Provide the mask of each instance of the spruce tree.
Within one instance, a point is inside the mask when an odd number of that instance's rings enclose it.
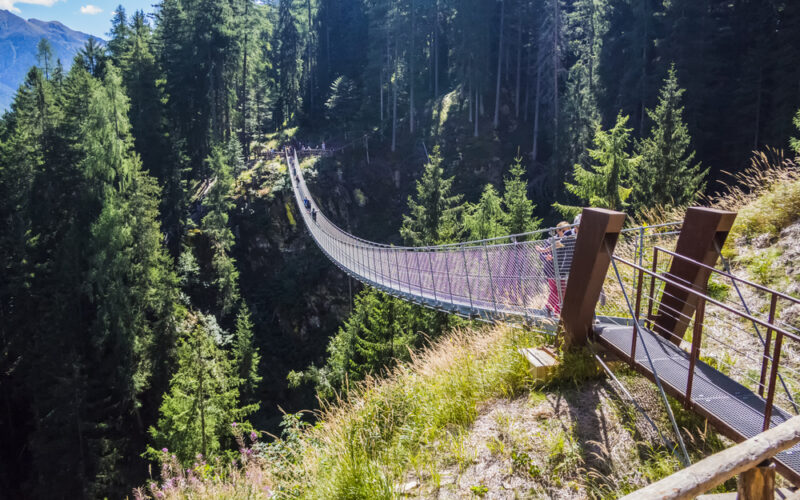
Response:
[[[604,131],[599,124],[596,129],[594,140],[595,149],[589,149],[589,157],[597,163],[586,169],[576,163],[574,167],[574,183],[564,183],[567,190],[591,206],[616,210],[621,210],[627,206],[626,201],[631,193],[631,188],[627,186],[632,170],[636,168],[640,162],[640,157],[634,156],[626,150],[630,141],[630,133],[632,129],[624,127],[630,117],[619,114],[615,126],[608,131]],[[577,214],[580,207],[568,206],[554,202],[554,207],[566,215]]]
[[[694,163],[695,152],[689,152],[690,138],[687,127],[682,118],[683,110],[680,99],[685,91],[678,86],[676,71],[673,64],[659,94],[659,102],[654,110],[647,110],[647,114],[653,122],[649,137],[637,143],[637,151],[641,158],[641,163],[632,172],[633,201],[637,211],[653,206],[682,206],[692,202],[703,189],[705,177],[709,169],[702,169],[700,163]]]
[[[500,197],[492,184],[487,184],[478,203],[466,207],[464,218],[464,226],[468,233],[469,240],[479,240],[501,236],[508,234],[508,230],[505,224],[508,216],[503,210]]]
[[[235,340],[233,348],[234,360],[241,385],[241,393],[242,401],[247,403],[256,402],[255,394],[262,379],[258,372],[259,364],[261,357],[258,350],[253,343],[253,325],[248,306],[243,302],[240,307],[236,320]]]
[[[521,163],[521,157],[517,157],[509,172],[510,176],[505,178],[504,183],[504,190],[503,201],[507,215],[506,225],[510,234],[518,234],[533,231],[539,227],[541,220],[533,216],[533,212],[536,206],[532,201],[528,199],[527,192],[528,189],[527,180],[523,179],[525,173],[525,169]]]
[[[195,318],[191,315],[186,318],[185,333],[179,338],[176,352],[177,368],[170,382],[170,387],[162,402],[157,427],[150,427],[150,433],[156,448],[166,448],[177,456],[182,463],[188,464],[195,460],[198,453],[202,453],[204,457],[217,456],[221,450],[223,443],[231,437],[231,426],[249,425],[243,419],[258,408],[254,405],[243,406],[239,404],[239,381],[231,357],[220,344],[224,342],[224,335],[212,316],[198,314]]]
[[[794,137],[789,138],[790,147],[796,155],[800,155],[800,138]],[[800,110],[798,110],[793,119],[793,123],[796,129],[796,131],[800,131]]]
[[[455,241],[458,235],[457,217],[460,210],[459,203],[462,195],[451,195],[453,177],[445,178],[441,164],[442,160],[438,145],[431,154],[430,159],[424,168],[423,177],[416,183],[416,200],[410,196],[408,200],[410,215],[404,215],[400,233],[409,244],[418,245],[431,245]]]
[[[107,44],[110,58],[115,65],[121,66],[122,56],[129,50],[131,31],[127,21],[126,11],[122,5],[118,5],[111,20],[111,29],[108,34],[110,38]]]
[[[291,9],[292,0],[280,0],[278,10],[278,21],[274,33],[272,44],[275,59],[273,65],[275,74],[276,94],[275,104],[273,112],[273,122],[276,129],[281,128],[293,120],[299,107],[300,95],[300,70],[298,66],[299,54],[299,35]]]
[[[201,227],[210,247],[212,274],[211,280],[215,290],[215,304],[223,315],[227,315],[232,309],[239,297],[238,282],[238,271],[235,266],[235,262],[230,254],[235,241],[233,234],[228,224],[229,218],[228,213],[233,206],[232,195],[234,179],[232,170],[237,161],[236,157],[232,158],[231,151],[221,145],[214,148],[206,161],[207,167],[212,174],[211,185],[202,204],[209,211],[202,219]]]

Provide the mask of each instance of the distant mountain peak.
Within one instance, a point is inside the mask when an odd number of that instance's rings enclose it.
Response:
[[[23,81],[30,67],[36,64],[37,47],[40,40],[45,37],[52,46],[54,58],[61,60],[65,68],[69,67],[77,51],[83,47],[91,35],[73,30],[58,21],[45,21],[34,19],[26,20],[7,10],[0,10],[0,110],[8,108],[18,87]]]

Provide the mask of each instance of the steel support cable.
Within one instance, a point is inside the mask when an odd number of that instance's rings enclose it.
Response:
[[[632,394],[627,389],[621,381],[616,377],[612,371],[595,351],[591,341],[588,345],[595,358],[600,364],[604,370],[617,385],[623,393],[656,432],[659,436],[666,449],[672,449],[668,441],[655,423],[643,408],[638,403]]]
[[[639,339],[641,347],[643,348],[649,363],[656,384],[662,397],[668,415],[678,440],[683,457],[678,457],[686,468],[691,462],[686,447],[665,392],[662,385],[656,369],[649,352],[636,315],[633,310],[627,293],[624,288],[622,279],[616,264],[613,254],[606,243],[606,251],[612,256],[611,261],[617,279],[620,283],[625,301],[634,323],[633,332]]]

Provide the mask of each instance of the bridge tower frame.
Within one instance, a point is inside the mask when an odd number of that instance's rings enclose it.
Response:
[[[561,312],[565,344],[567,348],[580,346],[585,344],[592,328],[595,310],[619,235],[622,229],[626,215],[621,212],[598,208],[583,208],[580,224]]]

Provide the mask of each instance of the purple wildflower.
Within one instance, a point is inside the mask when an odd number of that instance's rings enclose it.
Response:
[[[258,436],[256,432],[254,431],[252,431],[250,435],[251,442],[256,440]]]
[[[236,422],[232,422],[231,426],[234,428],[236,428],[237,427],[237,423]]]
[[[164,449],[163,447],[161,451],[164,453],[168,453],[168,449],[165,447]]]

